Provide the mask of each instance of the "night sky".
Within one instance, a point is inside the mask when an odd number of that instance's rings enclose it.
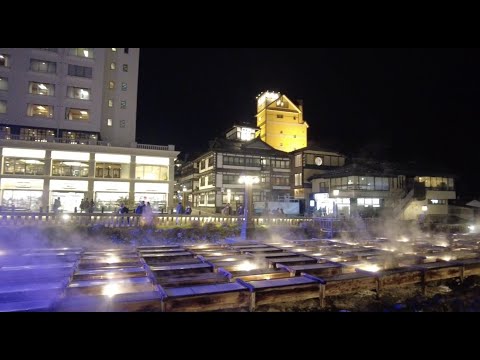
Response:
[[[137,142],[163,145],[174,144],[182,159],[187,154],[191,156],[207,149],[208,141],[221,134],[235,123],[248,122],[255,126],[256,96],[264,90],[280,91],[294,101],[301,98],[304,103],[304,119],[309,123],[308,138],[319,145],[341,151],[348,155],[360,155],[394,161],[412,161],[458,175],[458,192],[462,195],[478,196],[480,192],[479,173],[479,133],[476,128],[480,113],[480,49],[178,49],[142,48],[140,54]]]

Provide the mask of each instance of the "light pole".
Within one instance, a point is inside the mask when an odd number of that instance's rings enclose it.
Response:
[[[252,176],[244,175],[239,177],[239,183],[245,184],[244,203],[244,220],[242,224],[241,235],[242,240],[251,239],[254,230],[253,213],[253,201],[252,184],[258,184],[261,180],[256,176]]]

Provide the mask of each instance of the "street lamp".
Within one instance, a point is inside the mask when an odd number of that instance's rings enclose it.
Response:
[[[253,201],[252,184],[257,184],[261,181],[258,176],[252,176],[244,175],[239,177],[239,183],[243,184],[245,185],[244,202],[244,220],[242,224],[241,235],[242,240],[251,239],[253,232],[254,228],[254,224],[252,216],[253,214]]]

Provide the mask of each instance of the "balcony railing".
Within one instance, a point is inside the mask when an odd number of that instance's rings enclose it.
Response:
[[[69,139],[61,138],[50,136],[29,136],[13,134],[9,134],[0,132],[0,140],[20,141],[24,141],[42,143],[59,143],[77,145],[85,145],[108,146],[113,146],[110,142],[106,141],[102,141],[95,139]],[[130,147],[140,149],[152,150],[171,151],[175,150],[175,145],[166,145],[168,146],[146,144],[132,143]]]
[[[169,226],[191,224],[192,222],[226,224],[242,223],[244,220],[244,216],[230,216],[214,214],[203,216],[189,215],[157,214],[148,220],[144,216],[133,214],[125,215],[96,213],[92,214],[74,213],[63,213],[59,214],[47,213],[17,212],[0,212],[0,226],[63,225],[89,225],[87,226],[100,225],[106,227],[135,227],[149,224],[157,226]],[[283,225],[298,226],[305,222],[312,222],[312,218],[296,217],[285,217],[281,218],[267,217],[253,217],[253,222],[257,225]]]

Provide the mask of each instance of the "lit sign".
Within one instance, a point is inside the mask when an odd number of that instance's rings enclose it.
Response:
[[[268,92],[263,93],[258,100],[258,107],[266,102],[270,103],[276,100],[280,97],[280,94],[278,93],[270,92],[266,91]]]
[[[253,139],[254,138],[255,130],[251,128],[242,127],[240,130],[240,139],[244,141],[248,141]]]

